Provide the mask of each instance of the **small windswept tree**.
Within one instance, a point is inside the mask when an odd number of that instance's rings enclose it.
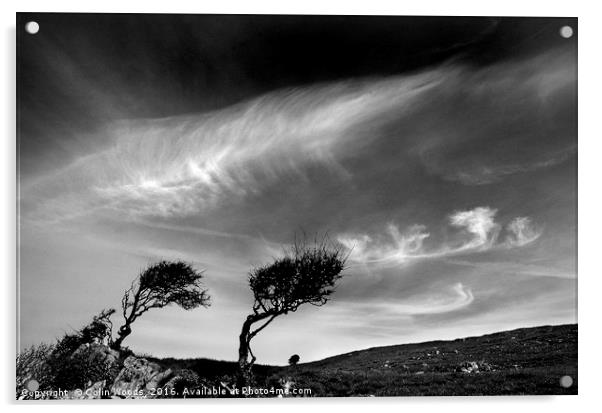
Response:
[[[309,246],[305,240],[296,240],[293,246],[285,253],[284,257],[276,259],[273,263],[252,270],[249,275],[249,285],[254,297],[253,313],[247,316],[243,324],[239,339],[239,365],[238,384],[240,388],[250,384],[252,367],[256,359],[250,347],[251,340],[277,317],[295,311],[302,305],[308,303],[318,307],[327,303],[345,266],[346,257],[340,247],[330,242],[325,236],[320,242],[316,240]],[[262,322],[258,327],[253,328],[254,324]]]
[[[210,306],[210,298],[207,291],[202,285],[203,273],[193,269],[190,264],[180,261],[171,262],[167,261],[162,261],[149,266],[139,274],[128,290],[126,290],[122,299],[122,313],[125,321],[118,331],[118,336],[111,346],[115,349],[119,349],[124,339],[131,334],[131,325],[143,314],[153,308],[162,308],[171,304],[175,304],[187,310],[191,310],[200,306],[206,307]]]
[[[98,315],[94,316],[92,322],[80,330],[80,335],[83,342],[86,343],[98,342],[102,344],[112,345],[112,337],[113,325],[110,317],[117,311],[115,309],[111,308],[102,310]]]
[[[291,356],[288,361],[289,365],[294,366],[296,366],[299,361],[300,361],[300,356],[297,354],[295,354]]]

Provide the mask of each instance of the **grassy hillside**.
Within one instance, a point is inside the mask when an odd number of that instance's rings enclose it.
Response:
[[[577,325],[562,325],[519,329],[481,336],[447,341],[438,341],[373,348],[357,351],[291,367],[257,366],[255,374],[258,387],[278,386],[282,379],[294,382],[297,388],[310,388],[313,396],[407,396],[430,395],[499,395],[522,394],[577,394]],[[158,361],[166,367],[189,368],[211,382],[219,378],[227,380],[234,375],[236,363],[203,359],[189,360],[164,359]],[[568,375],[574,380],[570,387],[560,386],[560,378]]]

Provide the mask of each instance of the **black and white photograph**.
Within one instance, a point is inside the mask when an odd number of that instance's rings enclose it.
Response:
[[[159,399],[578,395],[577,252],[577,63],[578,17],[534,17],[375,15],[49,13],[16,13],[17,249],[16,400]]]

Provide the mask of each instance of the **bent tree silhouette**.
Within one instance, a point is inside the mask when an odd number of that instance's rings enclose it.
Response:
[[[125,291],[121,304],[123,317],[126,322],[118,329],[118,338],[113,342],[111,347],[118,350],[125,338],[131,334],[131,326],[138,317],[153,308],[162,308],[171,304],[175,304],[187,310],[191,310],[200,306],[206,307],[210,306],[210,297],[207,293],[208,290],[203,288],[202,283],[203,273],[193,269],[191,265],[181,261],[170,262],[162,261],[146,267],[132,283],[129,289]]]
[[[308,303],[318,307],[326,304],[333,292],[336,283],[345,267],[346,256],[344,256],[341,247],[330,242],[325,236],[319,243],[316,239],[310,246],[305,240],[296,240],[291,248],[285,252],[285,256],[277,259],[272,263],[252,270],[249,275],[249,285],[254,297],[253,313],[247,316],[243,324],[239,339],[239,345],[238,374],[237,383],[239,387],[244,387],[250,384],[252,372],[252,367],[256,359],[250,347],[251,340],[277,317],[290,312],[294,312],[302,305]],[[258,327],[253,328],[254,324],[262,322]]]

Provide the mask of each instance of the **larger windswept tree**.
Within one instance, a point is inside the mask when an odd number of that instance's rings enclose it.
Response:
[[[270,264],[252,270],[249,275],[249,285],[254,297],[253,313],[247,316],[243,324],[239,339],[239,368],[238,383],[239,387],[249,386],[251,377],[251,370],[256,359],[250,347],[251,340],[277,317],[295,311],[302,305],[307,303],[316,306],[321,306],[327,303],[344,268],[346,259],[340,247],[332,243],[325,237],[321,242],[316,241],[310,245],[304,241],[296,241],[289,251],[285,251],[284,257],[276,259]]]
[[[195,270],[190,264],[180,261],[171,262],[167,261],[162,261],[145,268],[132,283],[129,289],[125,291],[122,301],[122,312],[124,319],[124,324],[118,329],[118,336],[111,346],[116,349],[120,348],[123,341],[132,332],[131,326],[141,315],[153,308],[162,308],[172,304],[176,304],[186,310],[190,310],[202,306],[207,308],[210,304],[210,298],[202,284],[203,273]]]

